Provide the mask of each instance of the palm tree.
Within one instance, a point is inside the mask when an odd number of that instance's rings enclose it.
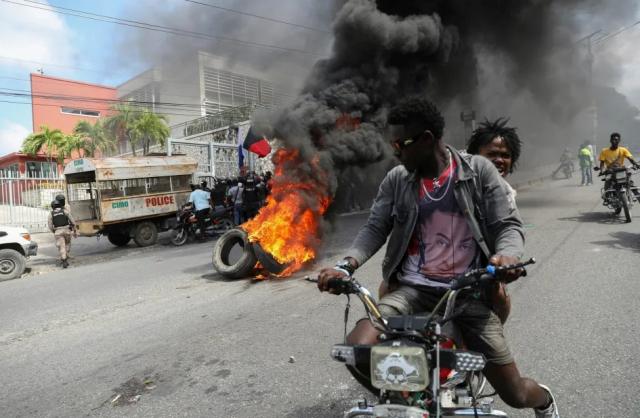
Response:
[[[67,135],[65,139],[64,150],[64,157],[71,157],[74,151],[76,151],[79,157],[89,156],[90,152],[90,141],[86,137],[79,135],[76,134],[72,135]]]
[[[113,107],[115,114],[105,119],[103,127],[113,141],[123,140],[130,143],[133,156],[136,156],[135,148],[137,139],[131,136],[131,130],[134,122],[138,116],[140,111],[137,109],[127,104],[118,104]]]
[[[25,154],[31,155],[35,155],[43,151],[46,153],[51,163],[55,152],[57,159],[64,158],[65,150],[65,144],[67,141],[66,135],[58,129],[51,130],[48,126],[44,125],[40,127],[40,132],[31,134],[23,141],[22,150]]]
[[[136,143],[142,143],[143,147],[143,154],[145,155],[149,154],[151,144],[158,143],[163,147],[170,135],[170,130],[167,124],[167,119],[165,116],[156,114],[145,110],[135,118],[130,134]]]
[[[86,121],[79,121],[74,128],[74,134],[84,140],[82,144],[83,156],[95,157],[96,151],[99,151],[103,156],[106,152],[113,151],[116,149],[115,141],[111,138],[109,136],[102,123],[99,119],[94,125]],[[80,148],[73,147],[76,149],[80,152]],[[80,141],[76,143],[80,146]]]

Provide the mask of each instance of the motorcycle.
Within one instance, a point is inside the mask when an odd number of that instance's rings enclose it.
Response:
[[[601,196],[603,201],[603,205],[613,210],[616,215],[619,215],[623,210],[627,224],[632,221],[630,210],[634,206],[634,201],[640,193],[631,180],[632,173],[627,167],[615,167],[603,171],[598,175],[603,176],[604,186],[601,190]],[[599,171],[598,166],[594,170]]]
[[[198,220],[195,214],[194,207],[190,204],[185,204],[176,214],[177,225],[174,229],[171,239],[171,243],[176,246],[183,246],[190,238],[194,238],[199,235],[199,229]],[[219,210],[212,209],[209,214],[203,221],[206,226],[205,235],[212,236],[223,233],[235,227],[232,217],[232,207],[225,207]]]
[[[379,338],[380,343],[374,346],[339,344],[332,347],[331,358],[344,364],[357,381],[378,398],[373,406],[365,400],[344,414],[345,418],[364,416],[411,418],[433,418],[462,416],[489,417],[507,417],[506,413],[493,407],[493,395],[486,393],[487,381],[482,372],[487,361],[482,354],[465,350],[458,337],[459,333],[452,321],[457,297],[460,291],[493,280],[498,272],[520,268],[536,263],[534,258],[514,265],[497,267],[489,265],[485,268],[475,269],[453,280],[450,288],[435,307],[432,313],[425,316],[399,316],[383,317],[371,293],[353,278],[331,280],[328,287],[347,295],[357,295],[363,304],[370,320],[382,333]],[[345,314],[345,341],[349,306],[348,302]],[[436,314],[444,304],[446,308],[443,316]],[[307,276],[307,281],[318,282]]]

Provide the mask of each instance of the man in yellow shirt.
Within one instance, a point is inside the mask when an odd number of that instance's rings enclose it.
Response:
[[[600,163],[600,170],[602,171],[606,164],[606,169],[618,167],[624,167],[624,162],[625,158],[631,162],[635,168],[639,168],[638,164],[634,160],[632,155],[627,148],[619,146],[621,139],[621,135],[618,133],[611,133],[610,140],[611,146],[602,150],[599,157]]]

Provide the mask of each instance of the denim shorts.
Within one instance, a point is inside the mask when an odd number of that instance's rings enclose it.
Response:
[[[456,306],[454,323],[460,330],[465,345],[467,349],[481,353],[485,356],[488,362],[499,365],[505,365],[515,362],[504,337],[502,322],[482,297],[476,297],[470,293],[458,295]],[[444,294],[444,290],[436,289],[419,289],[401,284],[399,288],[385,295],[379,302],[380,310],[384,316],[403,315],[416,315],[431,312]],[[444,303],[442,308],[441,315],[444,310]]]

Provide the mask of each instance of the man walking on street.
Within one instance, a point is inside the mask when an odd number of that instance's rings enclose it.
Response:
[[[589,185],[593,184],[592,176],[592,172],[593,156],[591,152],[587,142],[584,142],[580,150],[578,155],[581,171],[582,177],[581,184],[582,186]]]
[[[55,240],[59,253],[62,266],[64,268],[68,268],[68,260],[71,244],[71,234],[73,233],[74,237],[77,237],[77,233],[74,220],[70,213],[65,209],[63,203],[58,200],[53,200],[51,204],[52,210],[48,217],[48,226],[50,231],[54,233]]]

